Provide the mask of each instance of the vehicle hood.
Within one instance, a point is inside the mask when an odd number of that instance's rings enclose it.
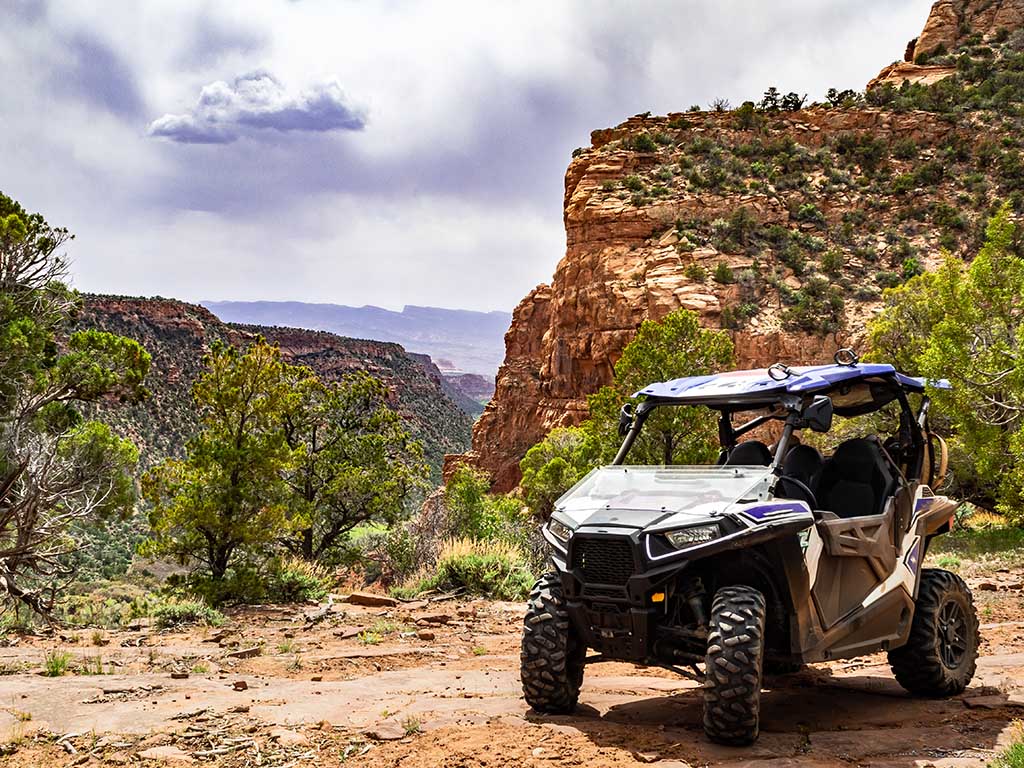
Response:
[[[555,511],[558,519],[573,528],[630,529],[683,527],[726,514],[737,505],[767,499],[772,477],[771,469],[763,466],[749,467],[655,467],[611,466],[595,469],[556,502]]]

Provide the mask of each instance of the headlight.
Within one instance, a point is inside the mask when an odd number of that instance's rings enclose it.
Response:
[[[548,529],[555,538],[564,543],[567,543],[573,532],[570,528],[557,520],[551,519],[548,524]]]
[[[665,534],[670,543],[678,549],[681,549],[695,545],[705,543],[719,537],[720,533],[719,529],[717,525],[712,524],[687,528],[669,532]]]

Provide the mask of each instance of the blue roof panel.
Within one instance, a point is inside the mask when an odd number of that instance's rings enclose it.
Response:
[[[900,384],[908,391],[923,392],[926,384],[936,388],[950,389],[949,382],[945,380],[929,381],[897,373],[892,365],[885,364],[860,363],[850,366],[836,364],[790,368],[790,376],[780,381],[771,378],[767,369],[742,370],[701,376],[686,377],[652,384],[634,394],[667,399],[691,400],[716,400],[725,399],[758,400],[762,395],[767,399],[784,394],[805,394],[825,391],[844,381],[855,381],[877,376],[895,375]]]

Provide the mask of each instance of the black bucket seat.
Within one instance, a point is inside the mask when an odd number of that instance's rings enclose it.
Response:
[[[776,496],[784,498],[800,500],[808,503],[812,509],[819,508],[817,488],[824,463],[821,453],[813,447],[800,444],[788,451],[781,467],[781,475],[777,484]]]
[[[771,452],[765,443],[755,440],[741,442],[731,450],[725,462],[726,466],[767,466],[771,464],[772,460]]]
[[[841,518],[846,518],[881,514],[884,510],[886,500],[894,492],[895,480],[876,441],[871,439],[852,439],[839,445],[831,458],[824,462],[816,494],[823,509],[831,511]]]

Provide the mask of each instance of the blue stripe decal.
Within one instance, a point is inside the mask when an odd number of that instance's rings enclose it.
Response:
[[[742,510],[742,513],[754,520],[760,521],[764,519],[781,515],[797,513],[809,513],[809,508],[801,502],[785,502],[787,503],[763,505],[757,506]]]
[[[905,563],[909,570],[916,574],[920,563],[919,561],[920,539],[918,539],[908,553],[905,559]]]

